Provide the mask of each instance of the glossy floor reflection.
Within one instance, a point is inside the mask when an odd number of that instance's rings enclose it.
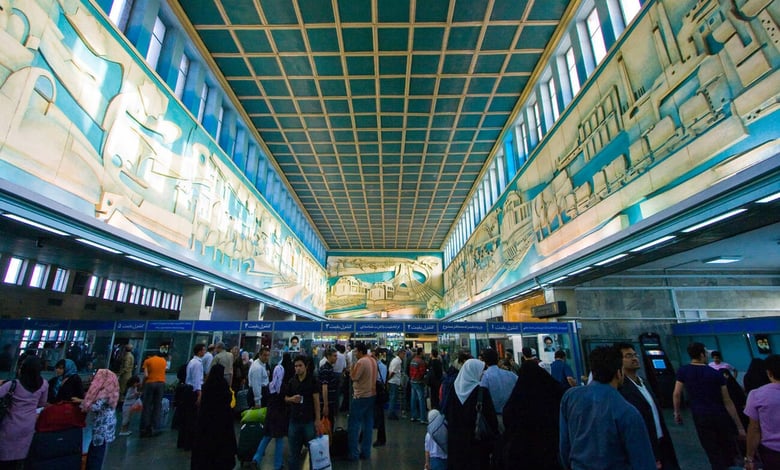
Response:
[[[134,433],[127,437],[117,437],[116,441],[110,444],[103,470],[158,469],[183,470],[190,467],[190,453],[176,448],[176,431],[166,430],[156,437],[148,439],[139,439],[136,425]],[[344,470],[388,469],[397,470],[421,470],[424,466],[424,444],[425,426],[402,419],[398,421],[386,421],[388,440],[386,446],[372,449],[371,460],[352,462],[334,460],[333,469]],[[684,426],[673,425],[671,410],[664,410],[665,415],[681,466],[682,470],[704,470],[710,468],[703,451],[699,444],[690,414],[684,411]],[[273,470],[273,443],[259,469]],[[342,415],[335,425],[346,428],[346,417]],[[523,469],[522,462],[518,462],[516,468]],[[285,470],[287,448],[285,444]],[[235,468],[240,469],[238,462]]]

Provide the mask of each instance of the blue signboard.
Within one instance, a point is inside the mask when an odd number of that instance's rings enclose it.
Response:
[[[355,322],[322,322],[322,332],[341,333],[354,332],[355,328]]]
[[[488,328],[488,332],[493,333],[518,334],[522,333],[523,324],[516,322],[492,322],[487,324]]]
[[[300,332],[321,332],[321,322],[305,321],[279,321],[274,323],[274,330],[277,331]]]
[[[192,331],[193,321],[148,321],[147,331]]]
[[[545,323],[539,322],[541,323],[527,323],[523,324],[522,331],[523,333],[542,334],[562,334],[569,333],[569,323],[561,322],[554,323],[554,322]]]
[[[439,331],[442,333],[487,333],[487,327],[486,323],[457,322],[453,323],[443,323],[439,325]]]
[[[146,326],[146,321],[134,321],[118,321],[116,324],[116,331],[144,331]]]
[[[356,322],[356,331],[364,333],[403,333],[403,322],[396,322],[378,321],[376,322]]]
[[[74,320],[70,322],[70,329],[73,330],[101,330],[99,331],[113,330],[115,326],[115,321],[83,320]]]
[[[431,334],[436,334],[438,331],[438,322],[405,322],[405,333]]]
[[[234,321],[212,321],[201,320],[197,321],[194,321],[194,331],[239,331],[242,322]]]
[[[24,325],[25,329],[38,330],[67,330],[69,325],[69,320],[27,320]]]
[[[7,330],[24,329],[24,325],[25,321],[21,319],[5,319],[0,321],[0,330]]]
[[[245,331],[264,332],[272,332],[274,325],[274,323],[269,321],[246,321],[241,323],[241,330]]]

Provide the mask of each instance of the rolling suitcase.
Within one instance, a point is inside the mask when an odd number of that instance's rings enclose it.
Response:
[[[258,422],[248,422],[242,424],[240,429],[239,436],[237,453],[238,457],[241,462],[247,462],[251,461],[264,435],[263,425]]]
[[[345,429],[338,427],[333,430],[331,437],[331,459],[345,459],[349,456],[348,433]]]
[[[81,469],[82,451],[82,428],[75,427],[63,430],[46,432],[37,432],[34,437],[30,448],[27,469],[32,470],[49,470],[55,468],[59,470],[77,470]]]

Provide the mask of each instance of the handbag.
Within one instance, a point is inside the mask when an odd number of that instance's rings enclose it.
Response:
[[[434,420],[430,422],[427,428],[427,432],[439,447],[446,453],[448,452],[448,448],[447,444],[448,440],[448,425],[445,415],[439,414]]]
[[[483,388],[478,386],[478,395],[476,407],[476,416],[474,432],[474,439],[483,442],[488,442],[494,440],[497,433],[492,430],[486,419],[482,410],[483,406]]]
[[[308,442],[310,462],[310,468],[313,470],[332,470],[332,466],[330,456],[329,436],[324,434]]]
[[[17,381],[13,380],[11,384],[10,388],[6,395],[0,398],[0,423],[9,413],[12,405],[13,399],[13,395],[15,391]]]
[[[71,402],[62,401],[50,405],[44,408],[41,412],[35,424],[35,428],[36,432],[46,432],[59,431],[72,428],[84,428],[86,425],[85,419],[86,415],[80,408],[78,404]]]

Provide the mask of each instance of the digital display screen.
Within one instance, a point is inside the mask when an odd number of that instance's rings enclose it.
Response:
[[[662,359],[653,359],[652,361],[653,367],[657,370],[664,370],[666,369],[666,365],[664,360]]]
[[[646,353],[647,355],[652,356],[663,356],[664,354],[665,353],[661,350],[647,350]]]

